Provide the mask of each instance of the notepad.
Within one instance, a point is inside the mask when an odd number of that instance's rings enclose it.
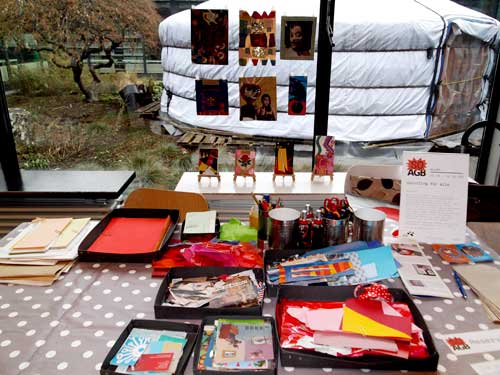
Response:
[[[214,233],[216,224],[216,211],[207,211],[203,212],[189,212],[186,214],[183,233],[186,234]]]
[[[157,251],[171,223],[170,215],[166,218],[139,218],[117,217],[112,218],[108,224],[99,236],[92,244],[87,251],[92,252],[116,254],[139,254]]]

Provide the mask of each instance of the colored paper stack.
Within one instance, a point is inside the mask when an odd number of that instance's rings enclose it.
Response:
[[[138,375],[156,373],[167,374],[174,374],[176,370],[183,353],[184,347],[187,341],[185,332],[163,330],[162,331],[136,328],[133,328],[129,335],[117,353],[109,363],[116,366],[116,372],[122,374],[133,374]]]
[[[221,318],[214,321],[214,323],[203,327],[203,335],[199,352],[199,356],[196,360],[198,370],[226,371],[245,370],[254,370],[273,369],[275,366],[275,362],[273,342],[273,328],[271,323],[264,319],[223,319]]]
[[[289,301],[285,299],[279,309],[280,333],[280,343],[282,348],[293,349],[311,350],[339,357],[359,357],[365,355],[379,355],[399,357],[404,359],[413,358],[424,358],[428,356],[421,329],[413,323],[412,315],[407,305],[403,303],[396,303],[390,304],[384,301],[354,298],[341,302]]]
[[[89,218],[50,218],[38,218],[30,222],[22,223],[3,238],[0,242],[0,283],[6,283],[44,286],[51,285],[61,274],[69,271],[77,256],[79,244],[97,223]]]

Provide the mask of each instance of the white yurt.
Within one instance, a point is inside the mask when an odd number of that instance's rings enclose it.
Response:
[[[494,67],[495,55],[493,48],[498,43],[500,28],[497,20],[447,0],[337,0],[335,4],[334,45],[332,56],[329,105],[328,133],[343,141],[382,141],[407,138],[418,139],[433,138],[461,131],[471,124],[486,117],[488,85]],[[194,126],[251,135],[308,139],[313,137],[316,81],[322,77],[316,75],[317,49],[313,60],[280,60],[280,47],[281,16],[316,16],[319,24],[319,0],[299,1],[277,0],[273,1],[209,0],[195,7],[201,9],[229,9],[229,52],[227,65],[204,65],[191,63],[191,10],[182,11],[165,19],[158,28],[162,47],[162,59],[164,91],[161,107],[163,113],[178,121]],[[239,66],[239,10],[263,12],[276,11],[276,64]],[[277,77],[277,121],[240,121],[239,77]],[[197,116],[195,79],[223,79],[228,81],[229,116]],[[307,76],[307,110],[304,116],[288,116],[289,76]]]

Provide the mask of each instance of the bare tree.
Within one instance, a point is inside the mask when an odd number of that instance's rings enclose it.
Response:
[[[73,70],[73,78],[88,102],[94,100],[94,95],[84,84],[82,80],[83,69],[87,66],[95,83],[101,82],[97,71],[102,68],[112,67],[114,63],[112,53],[127,40],[140,40],[145,47],[153,48],[157,47],[157,29],[161,19],[152,0],[2,0],[0,7],[0,39],[15,40],[19,46],[37,50],[46,58],[59,67]],[[91,56],[104,53],[105,62],[93,65]],[[26,34],[32,35],[35,43],[26,43]]]

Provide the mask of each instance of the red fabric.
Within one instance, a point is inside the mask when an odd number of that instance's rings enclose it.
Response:
[[[89,248],[88,251],[92,252],[116,254],[132,254],[149,253],[158,250],[158,246],[166,231],[165,225],[170,218],[134,218],[116,217],[111,220],[100,235]]]

